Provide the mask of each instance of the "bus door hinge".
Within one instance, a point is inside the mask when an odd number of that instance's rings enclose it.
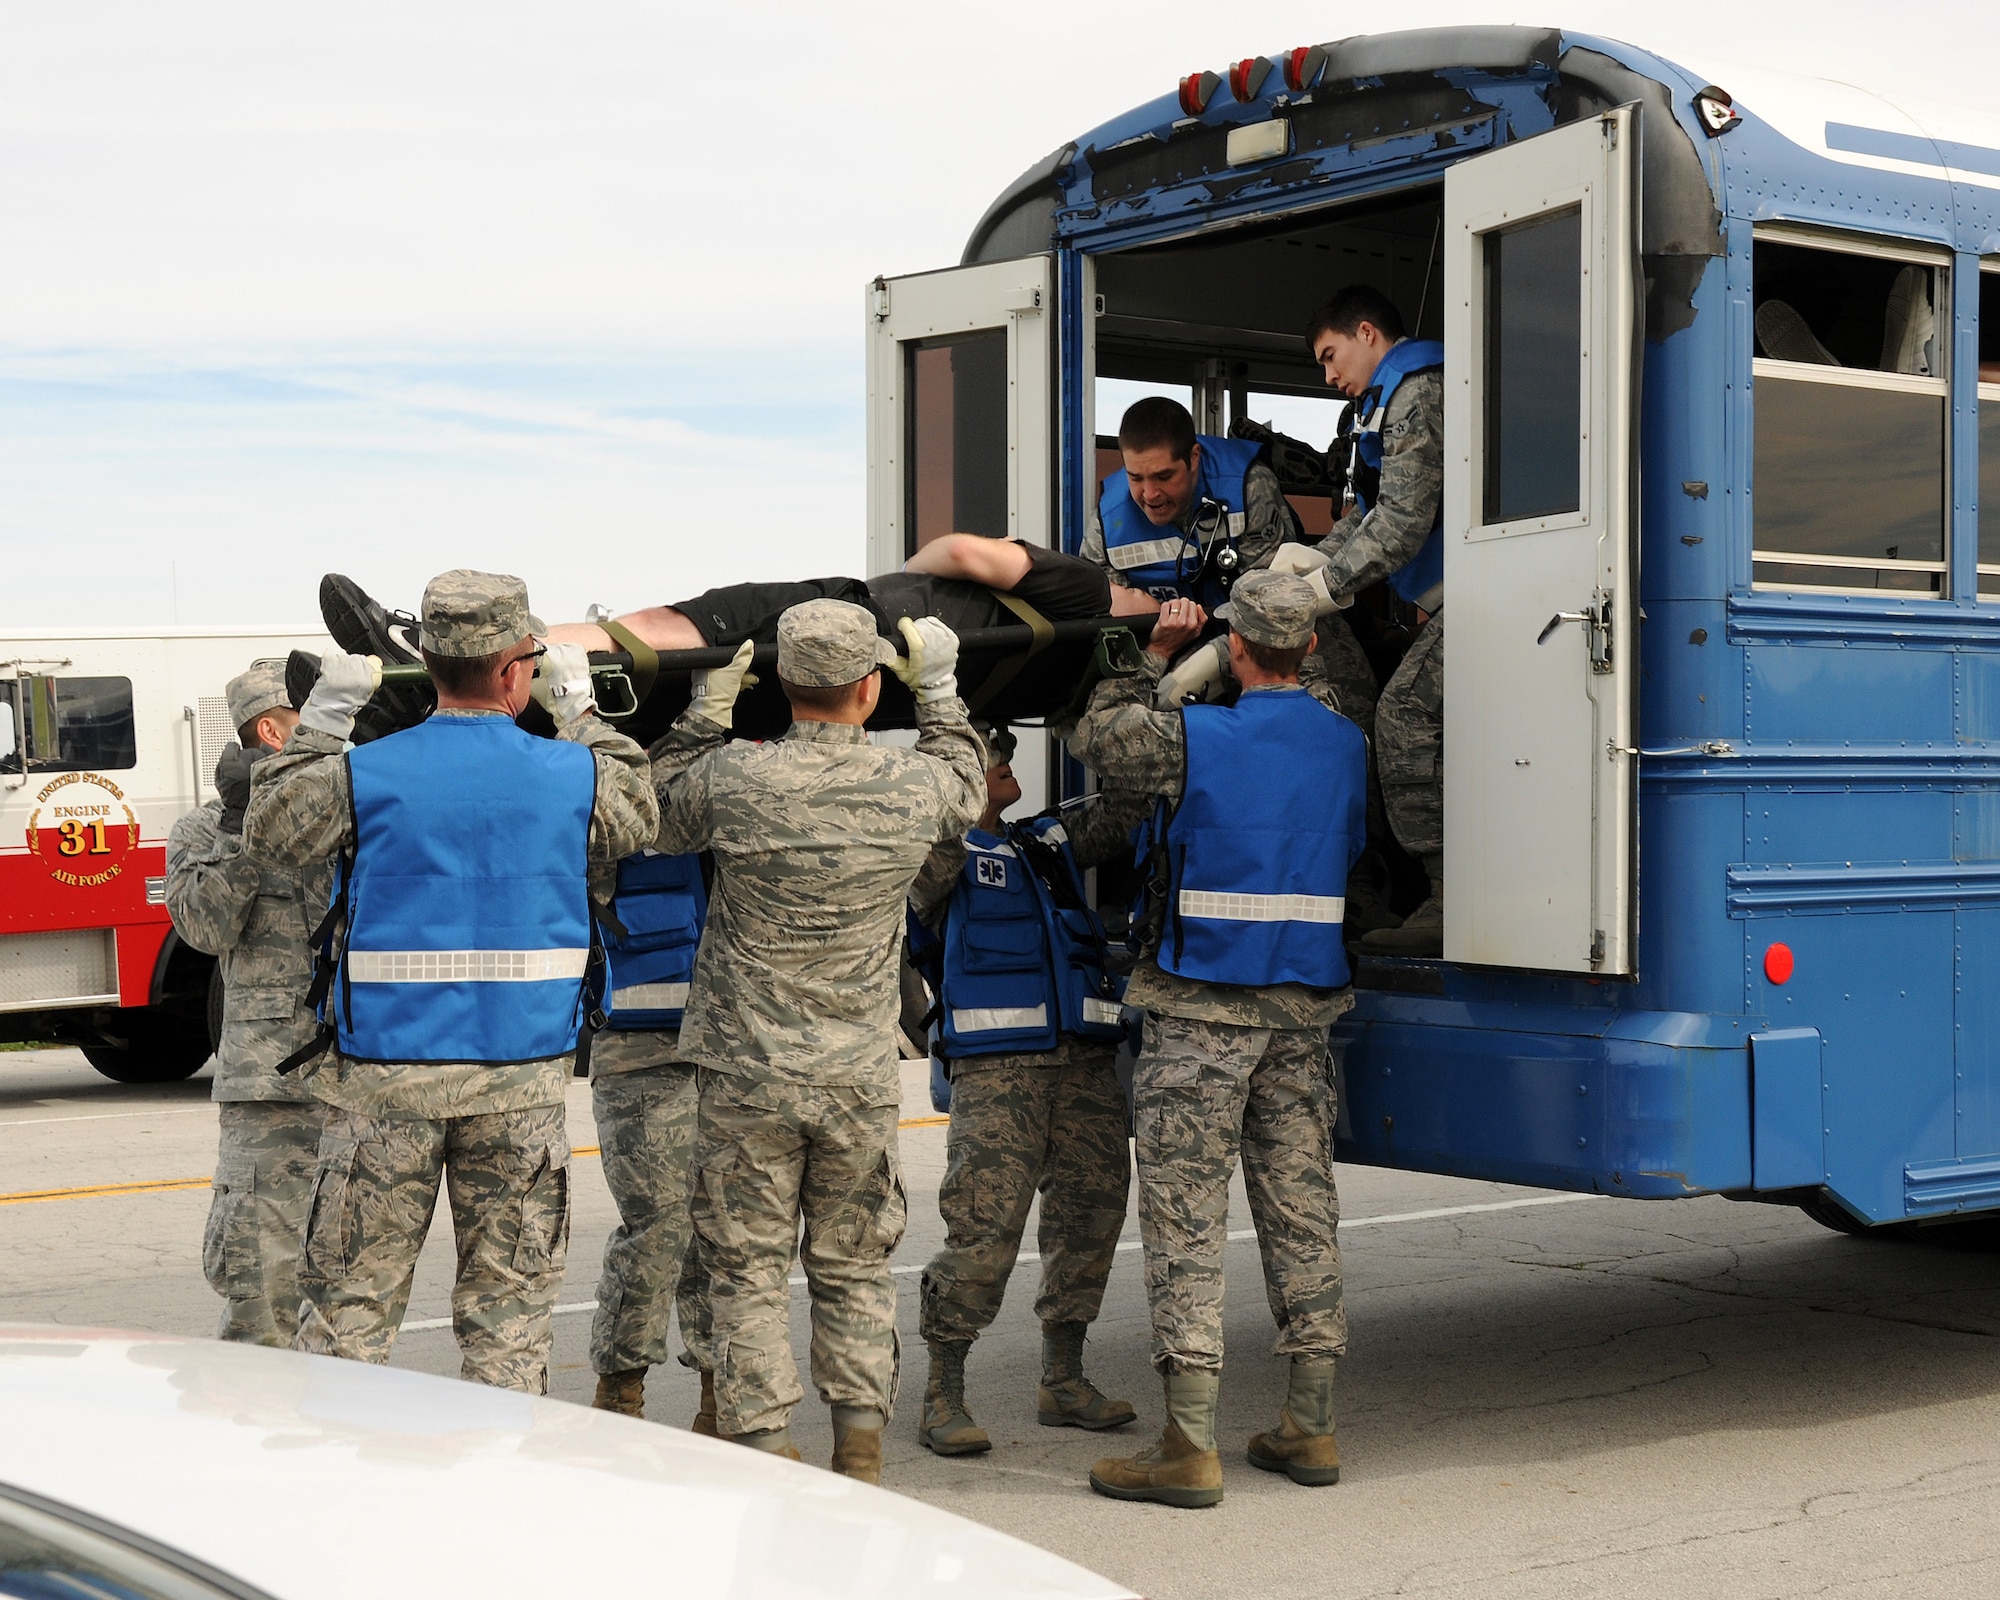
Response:
[[[1538,646],[1546,643],[1559,626],[1568,622],[1580,623],[1587,629],[1590,669],[1593,674],[1608,675],[1614,670],[1615,663],[1612,614],[1612,596],[1607,591],[1598,590],[1588,609],[1575,612],[1560,612],[1551,617],[1541,630],[1536,641]]]
[[[1606,935],[1602,929],[1594,930],[1589,955],[1589,965],[1594,969],[1601,967],[1606,957]]]
[[[1619,124],[1616,116],[1607,114],[1601,119],[1601,124],[1607,143],[1607,149],[1616,150],[1618,146],[1619,130]]]

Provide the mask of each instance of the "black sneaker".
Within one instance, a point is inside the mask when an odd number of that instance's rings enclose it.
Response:
[[[320,584],[320,603],[323,620],[334,641],[351,654],[376,656],[385,663],[419,664],[417,619],[407,613],[388,611],[344,575],[326,574]],[[383,684],[356,715],[351,738],[356,745],[365,743],[423,722],[436,707],[435,690],[427,681],[420,684]]]
[[[319,594],[322,618],[331,636],[342,649],[352,654],[376,656],[386,663],[419,664],[418,643],[419,627],[417,619],[407,612],[390,612],[375,601],[352,580],[340,574],[328,574],[322,577]]]

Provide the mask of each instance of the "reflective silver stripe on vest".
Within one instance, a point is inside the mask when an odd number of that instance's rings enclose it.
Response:
[[[1122,1009],[1119,1003],[1085,995],[1082,1000],[1083,1022],[1091,1024],[1116,1025],[1121,1021]]]
[[[1181,890],[1177,901],[1181,916],[1212,920],[1256,922],[1296,922],[1340,924],[1344,921],[1345,897],[1296,894],[1269,895]]]
[[[689,982],[641,984],[612,989],[611,1004],[614,1010],[663,1010],[684,1009],[690,990]]]
[[[587,948],[533,950],[363,951],[350,951],[346,957],[348,979],[357,983],[533,982],[582,979],[588,955]]]
[[[1117,570],[1125,571],[1157,562],[1178,560],[1189,542],[1178,534],[1173,537],[1109,546],[1107,556],[1111,565]]]
[[[972,1033],[1046,1027],[1048,1020],[1046,1004],[1032,1007],[956,1009],[952,1010],[952,1027],[959,1033]]]

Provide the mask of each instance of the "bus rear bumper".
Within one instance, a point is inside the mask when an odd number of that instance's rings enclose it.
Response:
[[[1339,1107],[1335,1155],[1343,1161],[1542,1187],[1641,1198],[1667,1198],[1752,1189],[1751,1068],[1747,1042],[1754,1020],[1687,1013],[1632,1011],[1581,1013],[1570,1007],[1520,1006],[1362,993],[1359,1006],[1332,1031]]]

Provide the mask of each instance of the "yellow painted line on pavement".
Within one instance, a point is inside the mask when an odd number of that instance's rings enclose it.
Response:
[[[203,1176],[115,1184],[103,1184],[47,1190],[0,1193],[0,1206],[146,1194],[210,1188],[211,1178]],[[902,1128],[918,1128],[947,1125],[948,1116],[903,1119],[898,1125]],[[572,1149],[572,1158],[600,1156],[601,1146],[593,1145]]]
[[[211,1178],[204,1176],[197,1178],[162,1180],[123,1184],[85,1186],[73,1188],[0,1194],[0,1205],[10,1205],[150,1193],[211,1187]]]

